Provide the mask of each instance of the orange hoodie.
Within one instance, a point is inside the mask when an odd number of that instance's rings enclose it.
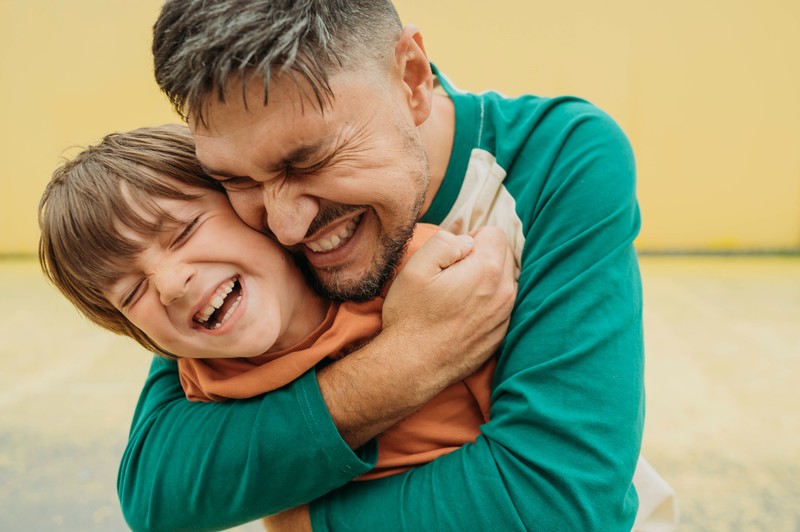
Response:
[[[180,378],[187,397],[196,401],[222,401],[247,398],[274,390],[291,382],[326,358],[339,358],[363,345],[381,331],[383,297],[364,303],[331,303],[324,321],[301,342],[285,350],[249,358],[215,359],[179,359]],[[476,439],[480,425],[489,420],[490,388],[496,362],[493,357],[476,373],[447,388],[417,411],[378,436],[378,460],[374,469],[357,480],[367,480],[395,474],[430,461]],[[439,229],[434,226],[419,223],[400,268],[414,252]]]

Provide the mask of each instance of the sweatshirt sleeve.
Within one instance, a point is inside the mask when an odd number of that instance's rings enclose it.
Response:
[[[639,503],[631,482],[640,448],[643,422],[643,351],[640,278],[633,243],[641,224],[635,194],[635,167],[629,143],[617,125],[603,113],[584,103],[568,103],[535,118],[540,121],[508,164],[507,188],[514,195],[525,234],[518,297],[508,333],[500,352],[492,394],[491,420],[483,426],[477,441],[407,473],[370,482],[351,483],[315,501],[310,508],[314,530],[607,530],[630,530]]]
[[[132,530],[211,530],[231,527],[308,501],[344,484],[373,467],[377,452],[373,444],[354,453],[339,436],[320,394],[313,371],[307,373],[290,385],[256,398],[224,403],[189,402],[181,389],[176,362],[156,355],[135,412],[128,444],[121,463],[118,478],[118,493],[125,518]]]

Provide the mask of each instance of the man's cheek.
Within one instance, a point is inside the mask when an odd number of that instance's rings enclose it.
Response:
[[[269,230],[266,211],[260,194],[256,195],[258,197],[248,197],[242,193],[232,193],[228,192],[228,197],[235,212],[244,223],[253,229],[260,232],[265,232]]]

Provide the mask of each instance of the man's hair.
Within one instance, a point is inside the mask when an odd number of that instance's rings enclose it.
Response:
[[[146,239],[159,233],[160,222],[179,222],[157,205],[156,198],[189,200],[197,196],[180,191],[180,184],[221,191],[220,185],[203,172],[196,158],[193,139],[185,126],[169,125],[106,135],[99,144],[85,148],[81,153],[55,170],[39,203],[39,260],[44,273],[78,310],[93,322],[113,332],[131,337],[146,348],[171,356],[131,323],[103,294],[127,272],[143,245],[130,236],[138,235]]]
[[[156,81],[181,116],[204,121],[204,107],[212,93],[224,102],[229,81],[240,81],[243,94],[250,77],[260,78],[264,85],[264,105],[268,103],[270,77],[286,73],[302,91],[310,88],[312,100],[322,112],[333,96],[329,81],[330,74],[343,70],[365,70],[386,60],[403,28],[391,0],[167,0],[154,27],[153,50]]]

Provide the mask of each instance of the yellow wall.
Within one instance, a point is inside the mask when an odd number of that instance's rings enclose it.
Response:
[[[168,102],[153,81],[151,56],[149,51],[151,28],[162,2],[158,0],[0,0],[0,159],[3,163],[2,186],[0,194],[0,254],[35,253],[38,237],[36,211],[40,196],[53,170],[65,155],[70,156],[69,147],[97,142],[106,132],[176,121]]]
[[[652,2],[635,0],[540,2],[526,0],[397,0],[404,21],[421,27],[430,57],[461,87],[472,90],[496,89],[511,95],[530,92],[542,95],[575,94],[591,100],[611,113],[629,134],[636,150],[639,167],[639,194],[644,220],[639,249],[797,249],[800,245],[800,2],[793,0],[728,0]],[[67,146],[95,142],[104,132],[177,120],[151,79],[150,30],[161,0],[0,0],[0,159],[6,164],[0,203],[0,253],[32,253],[37,237],[35,210],[42,189]]]

